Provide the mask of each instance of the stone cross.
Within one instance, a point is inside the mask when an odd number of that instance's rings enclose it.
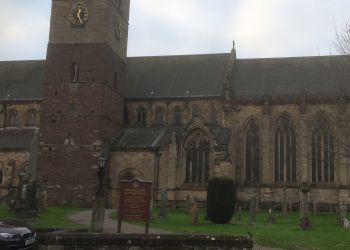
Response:
[[[255,227],[256,225],[256,198],[257,197],[253,196],[250,201],[249,204],[250,221],[249,224],[250,227]]]
[[[162,190],[161,199],[161,203],[159,212],[158,217],[161,218],[165,219],[167,216],[167,209],[168,203],[167,190],[165,189]]]
[[[302,187],[301,190],[301,215],[299,223],[300,228],[303,230],[310,229],[311,227],[311,221],[309,217],[308,198],[309,190],[310,189],[306,187]]]

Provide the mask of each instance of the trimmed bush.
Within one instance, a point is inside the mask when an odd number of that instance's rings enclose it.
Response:
[[[235,201],[235,185],[233,180],[227,177],[213,177],[209,179],[207,194],[207,215],[209,220],[216,224],[225,224],[229,222],[232,217],[234,213]]]

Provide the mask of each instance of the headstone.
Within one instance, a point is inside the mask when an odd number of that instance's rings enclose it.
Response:
[[[256,198],[257,197],[253,196],[250,201],[249,204],[250,221],[249,224],[250,227],[255,227],[256,225]]]
[[[343,224],[345,219],[346,219],[347,215],[347,205],[344,203],[340,203],[339,209],[340,213],[339,212],[340,223]]]
[[[331,203],[330,205],[330,212],[332,215],[333,211],[333,207]]]
[[[290,199],[288,203],[289,203],[289,212],[292,212],[292,201]]]
[[[275,217],[272,209],[270,208],[268,211],[269,215],[268,213],[268,221],[267,219],[268,224],[274,224],[276,220],[275,221]]]
[[[309,217],[308,198],[309,190],[310,189],[306,187],[302,187],[301,190],[301,215],[299,223],[299,225],[302,230],[306,230],[311,228],[311,221]]]
[[[239,206],[238,211],[238,221],[241,221],[242,215],[242,208],[243,207]]]
[[[348,230],[350,226],[349,224],[349,220],[346,218],[345,217],[344,222],[343,224],[345,229]]]
[[[282,205],[282,215],[283,217],[287,217],[288,213],[287,208],[287,191],[285,187],[283,189]]]
[[[194,198],[190,209],[191,219],[191,224],[196,225],[199,223],[198,214],[198,207],[197,200],[198,199]]]
[[[161,197],[161,204],[160,209],[158,215],[159,218],[161,218],[165,219],[167,216],[167,210],[168,202],[167,191],[165,188],[162,192]]]
[[[47,198],[48,200],[47,191],[43,191],[41,194],[41,209],[45,211],[45,209],[46,211],[48,207]]]
[[[189,194],[186,195],[185,206],[185,211],[186,213],[190,213],[191,203],[191,198]]]
[[[260,210],[260,206],[261,194],[259,189],[259,193],[257,190],[256,195],[256,212],[259,212]]]
[[[317,204],[315,200],[313,203],[313,211],[314,217],[316,215],[317,209]]]

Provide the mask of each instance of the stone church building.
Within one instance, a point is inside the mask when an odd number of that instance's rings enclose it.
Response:
[[[238,200],[245,203],[255,194],[261,202],[281,202],[284,188],[289,200],[298,204],[300,186],[310,186],[310,202],[327,203],[350,202],[350,160],[349,155],[350,119],[350,67],[345,56],[326,56],[293,58],[237,59],[234,43],[231,52],[220,54],[139,57],[127,57],[127,48],[130,0],[52,0],[51,25],[46,60],[0,62],[0,194],[5,196],[9,187],[18,185],[18,174],[27,171],[33,154],[37,154],[35,175],[48,195],[50,204],[90,205],[95,196],[97,185],[97,159],[102,155],[109,159],[105,183],[106,204],[110,207],[117,207],[119,180],[137,178],[153,182],[153,198],[158,201],[161,190],[167,189],[170,204],[181,206],[188,194],[204,202],[206,198],[206,185],[210,176],[229,176],[236,182]],[[39,150],[31,147],[38,128]]]

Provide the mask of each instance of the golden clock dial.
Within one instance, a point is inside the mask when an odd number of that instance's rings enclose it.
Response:
[[[79,4],[74,5],[71,10],[69,15],[69,19],[72,25],[81,25],[85,24],[88,18],[89,14],[87,7],[82,3],[77,3]]]

